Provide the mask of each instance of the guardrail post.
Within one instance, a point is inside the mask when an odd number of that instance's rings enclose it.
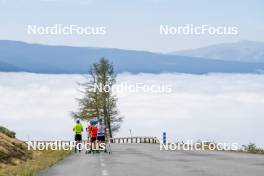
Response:
[[[166,141],[166,132],[163,132],[163,142],[165,145]]]

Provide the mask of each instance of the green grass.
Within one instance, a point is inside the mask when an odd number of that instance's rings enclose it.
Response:
[[[42,151],[33,151],[33,155],[32,159],[28,160],[25,162],[15,165],[4,165],[0,166],[0,176],[32,176],[39,171],[49,167],[53,165],[59,161],[62,160],[69,155],[70,155],[71,151],[62,151],[64,150],[59,151],[46,150]]]

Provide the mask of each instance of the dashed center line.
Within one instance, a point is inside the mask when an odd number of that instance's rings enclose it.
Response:
[[[101,175],[104,176],[108,176],[109,174],[107,170],[102,168],[106,167],[105,166],[104,159],[102,155],[100,155],[99,159],[100,157],[100,163],[102,171],[101,169]]]
[[[108,175],[108,171],[106,170],[102,170],[102,176],[107,176]]]

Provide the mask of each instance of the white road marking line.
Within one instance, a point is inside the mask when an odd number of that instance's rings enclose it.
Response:
[[[105,167],[104,159],[102,155],[99,156],[100,160],[100,164],[102,168],[101,167],[102,170],[100,171],[102,172],[101,175],[104,176],[108,176],[109,174],[107,170],[106,169],[102,169],[104,167]]]
[[[108,175],[108,171],[106,170],[102,170],[102,176],[107,176]]]

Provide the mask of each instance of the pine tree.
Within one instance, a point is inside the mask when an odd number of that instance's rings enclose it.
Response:
[[[79,90],[84,94],[84,97],[79,99],[77,99],[79,106],[77,112],[72,112],[72,116],[75,118],[79,118],[84,120],[88,120],[92,119],[96,117],[97,118],[102,115],[100,112],[101,107],[101,103],[99,97],[99,91],[98,89],[94,89],[94,85],[96,85],[96,78],[95,71],[93,67],[91,67],[90,70],[87,80],[89,80],[85,83],[81,84],[79,82],[79,86],[83,87],[83,90]]]
[[[118,131],[120,127],[121,122],[123,121],[123,117],[120,117],[116,106],[117,98],[112,93],[111,89],[115,82],[116,74],[115,76],[114,71],[113,64],[110,64],[108,60],[102,57],[99,62],[92,65],[90,69],[90,74],[88,78],[88,82],[82,85],[84,88],[84,92],[83,90],[84,97],[78,100],[79,104],[79,108],[77,112],[73,112],[72,114],[74,118],[79,118],[87,120],[96,117],[98,118],[103,116],[105,125],[107,129],[108,137],[112,138],[113,134],[111,133]]]

